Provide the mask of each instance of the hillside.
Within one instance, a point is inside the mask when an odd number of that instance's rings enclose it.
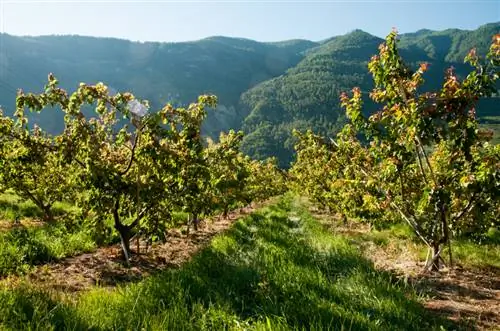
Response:
[[[0,52],[0,104],[8,114],[13,111],[16,91],[19,87],[28,92],[38,92],[45,82],[48,73],[53,72],[65,88],[72,90],[81,82],[94,83],[101,80],[116,91],[131,90],[138,98],[150,100],[153,110],[166,103],[185,104],[194,100],[201,93],[214,93],[220,98],[217,111],[211,112],[204,126],[204,133],[216,139],[220,131],[242,128],[246,134],[243,143],[243,150],[252,157],[262,159],[269,156],[277,156],[281,166],[287,167],[293,159],[293,146],[292,129],[311,129],[322,134],[333,135],[343,124],[343,113],[339,105],[339,93],[359,85],[366,93],[371,87],[371,79],[366,65],[382,40],[359,29],[345,35],[333,37],[323,41],[294,40],[266,43],[245,39],[218,36],[190,42],[174,43],[142,43],[116,39],[72,36],[18,37],[0,34],[2,45]],[[500,30],[500,22],[485,25],[473,31],[450,29],[443,31],[420,30],[414,33],[402,34],[400,38],[401,53],[410,65],[414,66],[423,61],[430,62],[430,69],[425,75],[427,88],[436,88],[441,83],[445,69],[453,66],[460,76],[471,69],[463,64],[463,58],[471,48],[477,47],[478,53],[485,54],[492,36]],[[483,101],[478,110],[483,122],[494,128],[498,128],[498,99]],[[56,131],[62,126],[62,119],[33,114],[34,119],[50,131]],[[366,111],[374,110],[373,105],[367,103]]]
[[[242,96],[242,104],[250,109],[249,114],[244,121],[243,128],[248,134],[245,138],[243,146],[246,152],[257,158],[263,158],[277,153],[282,166],[286,166],[292,159],[293,142],[291,138],[291,128],[302,129],[312,128],[323,134],[332,134],[338,130],[343,118],[342,112],[338,110],[338,97],[342,91],[348,90],[355,86],[369,87],[370,78],[366,68],[368,60],[382,40],[363,31],[357,30],[349,34],[331,39],[320,46],[309,50],[305,58],[295,67],[287,71],[284,75],[262,83],[246,92]]]
[[[243,127],[247,134],[242,145],[245,152],[257,158],[263,158],[274,155],[279,156],[281,166],[287,167],[292,160],[294,140],[291,134],[291,128],[303,129],[310,128],[324,135],[333,135],[343,123],[343,112],[339,103],[339,94],[357,85],[365,92],[370,91],[372,81],[367,69],[367,64],[371,56],[377,53],[379,45],[383,40],[360,30],[356,30],[348,34],[328,39],[320,45],[307,51],[304,59],[283,75],[259,84],[242,95],[242,105],[249,114],[244,121]],[[463,64],[463,59],[471,48],[476,47],[479,54],[486,54],[492,36],[500,30],[500,23],[486,24],[475,31],[465,31],[453,29],[438,32],[426,30],[400,36],[400,47],[402,55],[411,66],[416,67],[419,62],[429,62],[430,70],[425,74],[426,88],[438,88],[443,79],[443,75],[446,69],[453,66],[459,75],[465,75],[471,68]],[[482,101],[477,113],[482,117],[488,116],[489,123],[497,123],[494,116],[498,116],[498,99]],[[374,106],[367,98],[366,111],[372,111]]]
[[[93,83],[101,81],[118,91],[128,90],[133,91],[136,96],[150,101],[154,110],[168,102],[184,104],[195,100],[198,95],[204,93],[213,93],[219,97],[219,111],[212,113],[205,126],[205,132],[216,137],[220,131],[238,127],[243,119],[237,108],[240,94],[256,84],[278,75],[294,65],[301,59],[300,52],[316,44],[312,42],[299,40],[277,43],[262,43],[250,40],[222,37],[214,37],[192,42],[174,43],[140,43],[116,39],[73,36],[17,37],[4,34],[0,36],[2,44],[0,51],[0,103],[7,112],[12,112],[15,103],[16,89],[21,88],[27,92],[37,92],[46,82],[47,73],[52,72],[61,82],[63,87],[71,90],[76,88],[80,82]],[[57,130],[62,122],[43,117],[36,119],[52,130]]]

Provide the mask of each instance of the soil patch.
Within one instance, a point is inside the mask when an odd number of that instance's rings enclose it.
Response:
[[[214,236],[226,230],[237,220],[241,217],[250,213],[268,203],[260,203],[230,212],[227,218],[213,217],[200,223],[197,231],[191,230],[189,236],[179,229],[172,229],[168,231],[167,242],[160,244],[155,244],[148,247],[145,241],[132,240],[131,247],[133,254],[130,260],[130,266],[125,266],[120,245],[98,248],[96,251],[64,259],[58,262],[41,265],[25,276],[10,276],[3,281],[10,286],[16,286],[19,282],[26,281],[37,286],[65,292],[74,292],[89,289],[95,286],[106,287],[113,287],[120,283],[135,282],[167,268],[177,268],[192,257],[192,255],[207,245]],[[137,254],[137,243],[139,247],[139,254]]]
[[[340,219],[313,209],[310,211],[327,227],[332,231],[343,235],[351,239],[352,243],[360,247],[368,258],[372,260],[377,269],[391,272],[397,279],[406,281],[414,286],[425,298],[423,303],[426,308],[449,319],[458,322],[465,330],[500,330],[500,268],[467,268],[457,265],[453,269],[444,268],[438,273],[423,272],[425,261],[419,261],[417,243],[404,242],[404,247],[394,247],[401,244],[389,242],[379,246],[367,237],[371,230],[369,225],[357,223],[342,223]]]

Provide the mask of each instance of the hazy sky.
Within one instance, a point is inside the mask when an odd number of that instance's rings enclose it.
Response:
[[[114,37],[144,41],[171,41],[194,40],[216,35],[220,35],[249,38],[261,41],[273,41],[298,38],[320,40],[359,28],[378,36],[385,36],[394,25],[401,32],[413,32],[422,28],[437,30],[449,28],[474,29],[483,24],[500,21],[500,0],[438,1],[421,0],[409,1],[395,0],[391,1],[229,1],[118,1],[114,0],[102,1],[46,1],[0,0],[0,31],[16,35],[71,34]]]

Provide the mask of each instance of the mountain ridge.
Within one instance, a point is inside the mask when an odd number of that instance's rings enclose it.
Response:
[[[339,94],[357,85],[366,92],[372,89],[372,79],[368,72],[367,64],[371,56],[378,53],[378,46],[383,40],[361,30],[355,30],[345,35],[334,37],[307,52],[305,57],[299,63],[282,75],[258,84],[242,94],[243,112],[248,114],[243,122],[243,128],[246,134],[242,146],[244,151],[253,157],[262,158],[278,155],[281,167],[287,167],[293,159],[293,151],[294,139],[291,134],[291,129],[307,130],[312,129],[320,134],[333,136],[344,123],[343,111],[339,103]],[[472,70],[462,60],[471,48],[477,47],[478,54],[485,55],[494,34],[500,32],[500,22],[481,26],[478,30],[468,31],[450,29],[443,31],[422,31],[418,34],[400,34],[399,39],[399,46],[401,54],[410,67],[417,68],[420,62],[430,62],[430,67],[424,78],[426,82],[425,87],[430,89],[439,88],[447,68],[453,66],[460,77]],[[495,104],[498,100],[487,100],[478,107],[478,114],[485,116],[495,116]],[[365,96],[365,111],[369,113],[377,109]]]

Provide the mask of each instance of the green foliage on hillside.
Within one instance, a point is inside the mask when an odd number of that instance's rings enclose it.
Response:
[[[365,70],[370,50],[375,49],[382,40],[361,31],[355,31],[347,35],[335,38],[316,48],[310,50],[305,58],[295,67],[289,70],[283,75],[260,84],[242,95],[242,104],[252,110],[243,123],[243,128],[246,132],[250,133],[244,142],[244,151],[257,158],[268,157],[274,155],[279,157],[281,166],[287,167],[293,156],[293,140],[290,128],[302,130],[312,128],[317,132],[326,135],[333,135],[342,126],[344,118],[340,109],[338,97],[342,91],[353,85],[368,86],[369,78]]]
[[[39,92],[49,71],[53,73],[64,83],[63,88],[72,88],[82,82],[93,84],[105,80],[114,90],[133,90],[138,97],[149,100],[153,107],[159,107],[168,102],[178,105],[186,104],[201,94],[215,94],[219,96],[220,114],[216,112],[211,114],[204,126],[206,132],[216,138],[220,132],[239,127],[244,115],[238,112],[239,95],[256,84],[280,74],[297,63],[301,57],[300,53],[316,43],[305,41],[294,41],[279,43],[263,43],[245,39],[214,37],[192,42],[174,43],[158,43],[152,42],[142,43],[116,39],[72,36],[18,37],[1,34],[2,47],[0,51],[0,103],[7,113],[13,113],[16,89],[21,88],[27,92]],[[61,117],[55,119],[46,115],[34,116],[41,126],[52,132],[62,128],[63,122]]]
[[[349,89],[353,86],[358,86],[363,90],[370,90],[373,86],[367,71],[367,65],[372,54],[376,52],[382,40],[357,29],[346,35],[329,39],[320,45],[307,51],[304,59],[284,74],[256,86],[242,95],[242,105],[247,108],[249,113],[243,124],[243,129],[248,133],[243,143],[244,151],[250,155],[258,158],[273,155],[279,156],[281,166],[288,167],[294,155],[292,146],[294,141],[290,131],[282,133],[283,126],[304,131],[308,129],[325,136],[333,136],[342,126],[345,120],[338,99],[341,91]],[[400,36],[401,53],[411,66],[416,66],[424,61],[430,64],[423,89],[438,88],[443,81],[443,72],[452,65],[455,69],[458,77],[462,77],[470,71],[471,67],[463,62],[463,58],[471,48],[477,47],[477,53],[483,55],[487,52],[492,35],[500,29],[500,22],[483,26],[475,31],[449,30],[437,32],[427,30],[411,34],[404,34]],[[482,101],[477,108],[479,116],[498,116],[498,99],[491,98]],[[363,98],[365,104],[364,113],[369,114],[376,109],[364,93]]]
[[[490,44],[490,36],[499,32],[500,23],[490,23],[482,26],[475,30],[471,31],[455,29],[450,29],[442,31],[421,30],[414,33],[404,34],[401,39],[400,46],[403,52],[407,49],[414,52],[419,52],[420,57],[423,53],[430,58],[436,60],[443,59],[447,62],[463,63],[463,59],[468,53],[472,47],[476,47],[478,52],[482,54],[486,54]]]

